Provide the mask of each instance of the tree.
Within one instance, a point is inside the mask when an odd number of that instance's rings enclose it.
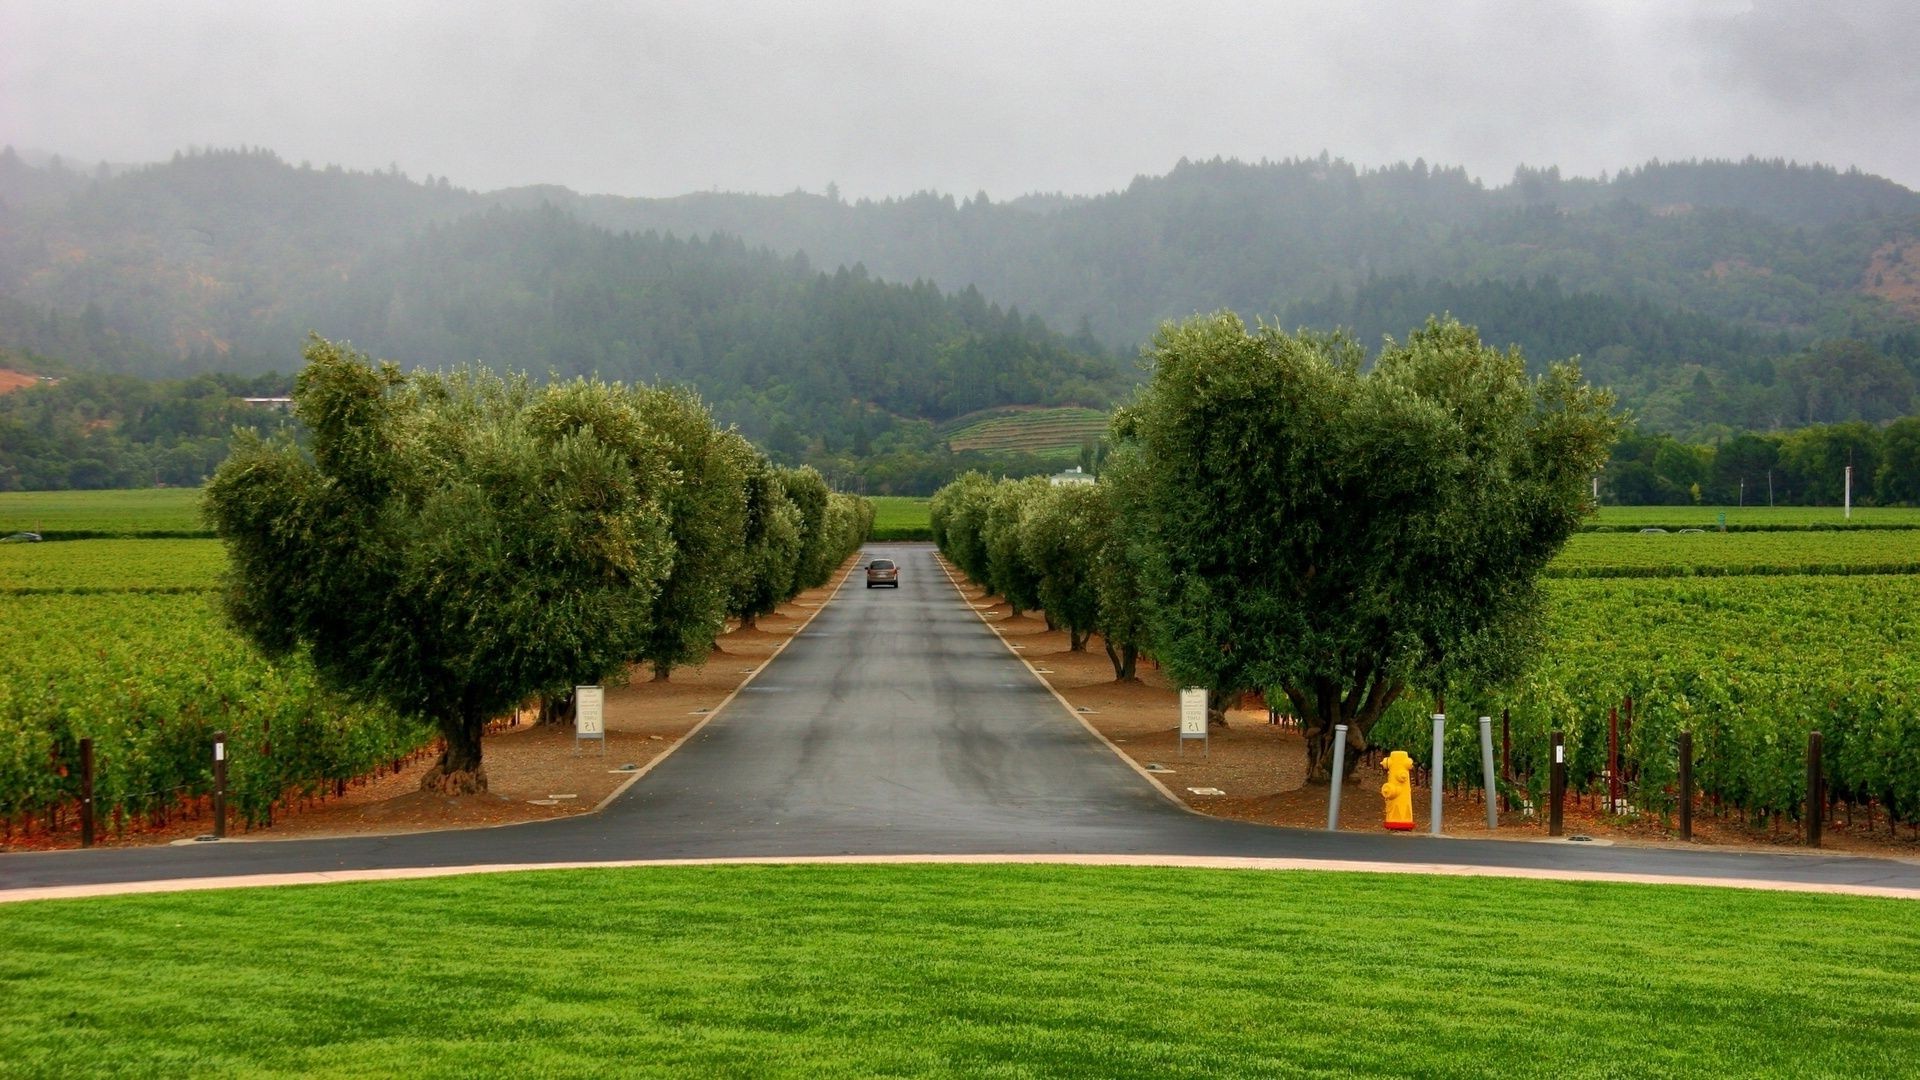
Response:
[[[1519,351],[1497,352],[1456,321],[1430,321],[1403,345],[1389,342],[1369,374],[1350,340],[1260,329],[1252,334],[1230,313],[1165,325],[1154,340],[1150,383],[1114,426],[1138,467],[1119,470],[1141,517],[1142,573],[1155,654],[1177,682],[1224,694],[1278,687],[1306,723],[1309,777],[1327,781],[1333,727],[1345,723],[1352,748],[1365,749],[1369,730],[1407,687],[1489,686],[1517,675],[1537,638],[1538,576],[1591,507],[1588,488],[1617,431],[1611,395],[1583,384],[1575,364],[1556,364],[1531,381]]]
[[[543,424],[540,408],[561,393],[480,372],[408,375],[315,337],[294,390],[296,411],[311,433],[310,454],[289,441],[243,437],[209,483],[205,506],[232,559],[223,599],[235,626],[271,655],[304,649],[330,687],[437,725],[446,747],[422,788],[456,794],[486,790],[480,740],[485,724],[531,695],[621,671],[651,628],[651,608],[671,558],[669,522],[662,500],[672,478],[585,425]],[[575,387],[572,393],[617,413],[610,389]]]
[[[1893,422],[1882,432],[1882,460],[1874,476],[1874,489],[1877,500],[1882,504],[1920,505],[1920,417],[1906,417]]]
[[[1020,523],[1029,505],[1044,497],[1049,485],[1045,479],[1037,477],[1019,481],[1001,481],[992,487],[981,523],[981,537],[986,555],[986,583],[1009,603],[1011,616],[1017,618],[1024,611],[1041,607],[1039,570],[1025,558],[1020,539]]]
[[[729,613],[740,620],[743,628],[753,628],[758,617],[773,612],[780,603],[795,595],[802,539],[802,513],[787,496],[779,469],[740,439],[738,445],[745,448],[744,483],[746,506],[740,573],[730,596]]]
[[[649,663],[657,681],[667,680],[674,666],[704,662],[722,630],[738,571],[747,510],[745,463],[734,447],[732,435],[715,430],[710,413],[691,391],[640,387],[630,391],[639,420],[663,437],[667,459],[679,482],[668,491],[664,499],[674,545],[673,563],[656,596],[643,645],[633,658]]]
[[[1028,500],[1018,529],[1021,557],[1037,576],[1037,598],[1053,624],[1068,630],[1070,651],[1081,652],[1098,621],[1099,599],[1093,565],[1103,547],[1110,518],[1105,492],[1096,485],[1070,485],[1040,489]]]

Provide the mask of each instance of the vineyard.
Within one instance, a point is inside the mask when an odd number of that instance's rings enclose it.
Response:
[[[1810,730],[1824,736],[1826,785],[1830,799],[1884,828],[1920,819],[1920,576],[1903,576],[1549,581],[1549,628],[1542,662],[1515,690],[1485,701],[1452,703],[1461,721],[1480,714],[1510,717],[1516,793],[1540,806],[1546,790],[1548,735],[1555,728],[1565,733],[1569,785],[1576,793],[1607,787],[1613,713],[1630,708],[1631,723],[1620,732],[1619,762],[1625,805],[1619,812],[1667,817],[1675,808],[1678,732],[1693,732],[1698,790],[1708,808],[1762,825],[1797,819],[1806,797],[1805,750]],[[1424,762],[1429,736],[1426,702],[1402,702],[1373,734],[1376,745],[1408,746]],[[1477,732],[1470,722],[1449,724],[1448,771],[1453,776],[1478,775]]]
[[[132,540],[110,539],[0,545],[0,594],[140,592],[161,593],[204,592],[214,590],[227,559],[218,540]]]
[[[929,515],[929,500],[924,497],[890,496],[869,497],[875,513],[870,539],[876,541],[926,541],[932,539]]]
[[[28,530],[52,539],[73,539],[96,537],[212,537],[211,528],[200,518],[200,491],[187,488],[80,491],[0,492],[0,537]]]
[[[1793,506],[1771,507],[1750,505],[1745,507],[1683,506],[1602,506],[1597,515],[1582,526],[1584,531],[1629,531],[1648,528],[1716,530],[1723,526],[1732,531],[1761,530],[1920,529],[1920,507],[1854,507],[1849,518],[1841,507]]]
[[[1102,437],[1105,433],[1109,417],[1105,412],[1084,408],[1056,408],[1018,411],[997,411],[965,418],[947,434],[948,445],[954,451],[1022,452],[1039,454],[1054,451],[1076,453],[1082,445]]]
[[[213,595],[129,595],[21,595],[6,598],[8,616],[0,628],[0,821],[8,834],[71,806],[79,795],[79,739],[92,738],[96,764],[95,797],[100,819],[123,827],[138,820],[160,825],[169,814],[194,807],[212,788],[210,746],[215,730],[227,732],[230,801],[244,820],[260,823],[285,794],[334,787],[423,747],[429,732],[381,710],[346,702],[319,688],[310,669],[300,662],[270,663],[226,627]],[[47,544],[34,547],[63,550],[77,545]]]
[[[1874,529],[1838,531],[1671,532],[1654,534],[1595,532],[1576,534],[1550,567],[1550,576],[1575,577],[1920,573],[1920,530]]]

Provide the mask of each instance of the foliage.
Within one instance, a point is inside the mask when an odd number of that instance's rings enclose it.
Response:
[[[292,790],[311,794],[322,786],[364,775],[426,744],[431,730],[383,705],[354,702],[326,688],[310,663],[297,654],[269,661],[226,625],[213,595],[124,594],[9,596],[0,626],[0,818],[11,824],[28,814],[44,819],[50,807],[78,801],[80,738],[94,740],[96,810],[104,830],[115,821],[156,817],[212,790],[211,747],[214,730],[228,735],[230,802],[244,822],[266,821],[273,803]],[[57,556],[78,544],[33,545]],[[169,548],[172,542],[140,541]]]
[[[1116,442],[1136,449],[1132,502],[1141,512],[1142,570],[1154,652],[1177,682],[1223,695],[1277,687],[1307,724],[1310,775],[1324,780],[1334,726],[1343,723],[1355,748],[1408,683],[1432,687],[1496,684],[1517,673],[1531,647],[1538,576],[1590,508],[1585,487],[1614,436],[1611,397],[1581,383],[1577,367],[1555,365],[1530,382],[1520,354],[1487,349],[1469,327],[1434,320],[1363,375],[1357,350],[1345,341],[1262,329],[1251,334],[1230,314],[1165,326],[1156,341],[1151,383],[1115,424]]]
[[[309,655],[323,680],[341,692],[438,725],[447,749],[423,785],[454,791],[485,790],[478,737],[486,722],[533,694],[620,672],[655,629],[653,603],[675,555],[667,500],[682,486],[656,445],[676,433],[653,433],[641,411],[607,388],[576,382],[541,391],[482,373],[407,376],[316,338],[294,389],[297,409],[311,433],[311,456],[287,443],[244,439],[208,485],[207,506],[235,564],[225,597],[234,624],[272,656]]]
[[[729,433],[729,448],[743,459],[745,504],[740,565],[729,599],[728,614],[749,626],[795,594],[800,561],[803,523],[799,509],[789,500],[779,470],[741,438]]]
[[[1099,600],[1093,562],[1107,543],[1113,522],[1106,495],[1094,485],[1036,486],[1024,498],[1017,527],[1020,560],[1036,577],[1035,598],[1054,626],[1068,630],[1070,651],[1080,651],[1099,622]]]

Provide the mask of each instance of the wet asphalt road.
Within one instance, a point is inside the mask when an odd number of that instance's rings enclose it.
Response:
[[[1084,730],[975,615],[941,572],[926,545],[869,545],[867,554],[895,557],[902,565],[900,589],[865,589],[857,572],[806,630],[702,731],[600,814],[510,827],[380,838],[243,842],[174,847],[0,854],[0,889],[173,878],[336,870],[609,860],[863,854],[1154,854],[1346,859],[1852,884],[1920,889],[1920,865],[1897,860],[1480,841],[1285,830],[1203,818],[1175,807]]]

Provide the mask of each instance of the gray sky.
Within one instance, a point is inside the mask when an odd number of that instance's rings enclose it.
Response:
[[[1920,188],[1920,18],[1908,0],[1807,4],[1719,0],[1672,2],[1248,3],[1001,0],[644,3],[183,0],[161,3],[0,0],[0,142],[84,160],[155,161],[187,146],[267,146],[289,160],[440,175],[475,189],[548,181],[587,191],[657,196],[709,189],[776,192],[838,184],[847,196],[891,196],[928,188],[1004,198],[1030,191],[1102,192],[1168,169],[1181,157],[1277,158],[1330,152],[1368,166],[1421,157],[1503,184],[1519,162],[1587,176],[1656,158],[1776,156],[1862,168]]]

